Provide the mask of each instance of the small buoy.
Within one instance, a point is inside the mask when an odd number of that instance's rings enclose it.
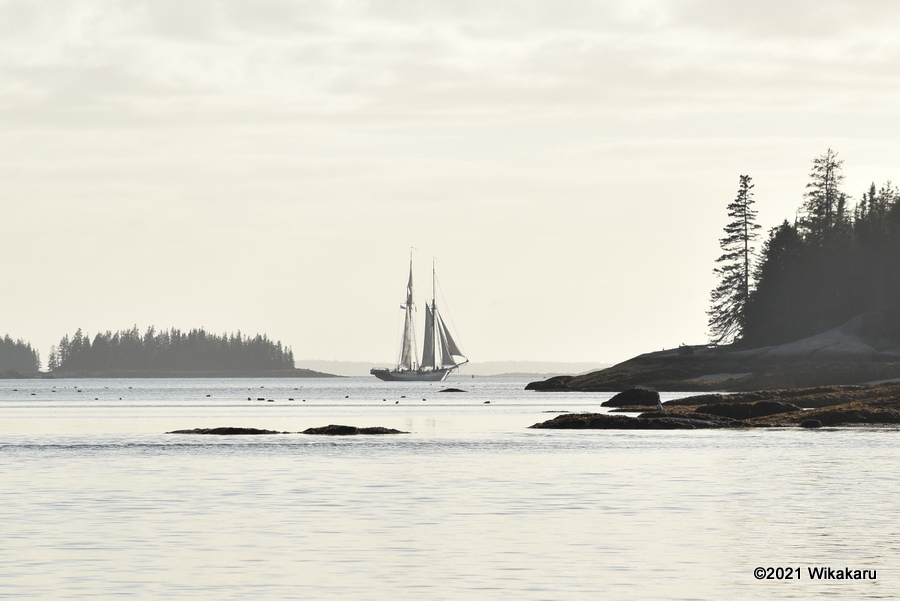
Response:
[[[209,394],[206,395],[207,399],[208,398],[212,396]]]
[[[423,397],[422,401],[426,401],[428,399],[424,398]]]
[[[396,403],[394,404],[399,404],[399,400],[394,402]]]
[[[343,398],[349,398],[349,395],[348,395]]]

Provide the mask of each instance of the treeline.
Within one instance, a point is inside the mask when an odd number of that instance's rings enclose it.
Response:
[[[713,341],[731,340],[749,346],[773,345],[800,339],[838,326],[859,315],[866,314],[871,332],[891,341],[900,341],[900,191],[889,182],[879,186],[873,183],[855,200],[843,190],[843,161],[830,149],[814,159],[803,201],[793,222],[787,220],[771,230],[754,261],[748,262],[741,248],[751,252],[754,239],[752,197],[743,181],[737,200],[743,199],[742,210],[734,211],[729,204],[729,215],[736,218],[729,226],[743,221],[743,227],[733,227],[721,241],[724,252],[716,269],[721,284],[713,291],[710,324]],[[726,283],[726,273],[732,276],[731,284]],[[746,277],[734,277],[735,271]]]
[[[33,373],[39,371],[41,364],[39,353],[32,348],[30,344],[20,339],[14,341],[8,334],[0,339],[0,372],[16,372],[20,374]]]
[[[152,371],[171,372],[204,371],[228,372],[233,371],[264,371],[294,369],[294,358],[291,349],[258,334],[254,337],[245,336],[240,333],[218,335],[207,332],[203,328],[184,331],[175,328],[158,331],[152,325],[142,334],[136,326],[129,330],[99,333],[92,338],[78,329],[72,336],[66,335],[51,350],[47,366],[51,372],[112,371]]]

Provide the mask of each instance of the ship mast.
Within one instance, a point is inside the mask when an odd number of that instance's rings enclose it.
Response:
[[[411,249],[410,258],[410,264],[409,277],[407,287],[407,295],[405,307],[405,318],[403,335],[398,369],[403,370],[415,370],[418,368],[416,356],[414,318],[413,281],[413,252]]]

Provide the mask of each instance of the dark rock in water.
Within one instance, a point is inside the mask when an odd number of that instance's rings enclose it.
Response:
[[[456,388],[448,388],[440,391],[438,392],[445,393],[463,393],[467,391]]]
[[[809,419],[800,423],[800,426],[804,428],[820,428],[823,426],[822,422],[816,419]]]
[[[178,430],[167,433],[170,434],[189,434],[212,435],[255,435],[278,434],[284,434],[288,432],[282,432],[269,430],[250,428],[224,427],[216,428],[200,428],[189,430]]]
[[[751,417],[763,417],[776,414],[797,411],[802,409],[797,405],[790,403],[778,401],[767,401],[763,400],[752,404]]]
[[[330,435],[334,436],[357,435],[397,434],[406,434],[407,432],[381,427],[372,427],[360,428],[352,426],[331,424],[333,425],[307,429],[302,432],[303,434],[318,435]]]
[[[752,403],[715,403],[713,404],[697,406],[694,412],[735,419],[747,419],[751,417],[752,407]]]
[[[716,424],[698,419],[665,416],[649,418],[643,417],[630,417],[617,415],[585,413],[560,415],[548,421],[535,424],[530,428],[542,429],[691,429],[720,427]]]
[[[601,404],[601,406],[610,407],[637,406],[655,406],[660,402],[660,397],[657,391],[644,388],[633,388],[619,393]]]
[[[571,390],[568,386],[569,382],[574,379],[574,376],[566,375],[552,377],[542,381],[532,382],[525,386],[525,390],[543,391],[566,391]]]

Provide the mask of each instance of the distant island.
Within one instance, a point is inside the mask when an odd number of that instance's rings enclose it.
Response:
[[[329,374],[308,369],[295,369],[292,350],[260,333],[251,337],[238,333],[217,335],[200,328],[183,331],[175,328],[158,330],[152,325],[143,333],[135,326],[131,329],[98,333],[93,338],[79,329],[72,335],[65,335],[58,344],[51,347],[46,373],[40,372],[40,358],[27,342],[0,339],[0,376],[5,377],[298,377],[337,377]]]
[[[729,221],[720,240],[721,252],[714,269],[719,282],[710,294],[709,345],[682,345],[671,350],[643,354],[611,367],[579,376],[560,376],[529,384],[528,389],[548,391],[620,391],[637,386],[676,391],[742,391],[873,382],[900,378],[900,189],[888,182],[878,188],[873,182],[853,204],[851,196],[842,190],[844,162],[830,149],[814,159],[805,193],[795,219],[772,229],[758,254],[753,250],[758,231],[751,176],[740,175],[737,196],[727,207]]]

